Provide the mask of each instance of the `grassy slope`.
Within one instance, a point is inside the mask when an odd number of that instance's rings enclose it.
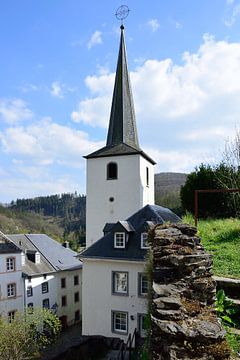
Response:
[[[207,252],[213,254],[213,271],[215,275],[232,277],[235,278],[240,278],[240,263],[239,259],[240,253],[240,219],[218,219],[216,220],[210,219],[206,220],[200,220],[198,224],[198,232],[201,238],[202,243],[204,246]],[[193,218],[189,216],[185,216],[183,220],[184,222],[193,224]]]
[[[57,240],[61,240],[63,236],[63,228],[60,224],[60,219],[51,217],[47,217],[31,212],[25,212],[13,211],[7,208],[5,208],[0,205],[0,229],[3,233],[7,234],[28,233],[45,233],[53,238]]]

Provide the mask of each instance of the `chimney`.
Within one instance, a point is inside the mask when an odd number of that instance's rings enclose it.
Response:
[[[68,248],[69,248],[69,242],[68,241],[64,241],[62,245],[63,247]]]

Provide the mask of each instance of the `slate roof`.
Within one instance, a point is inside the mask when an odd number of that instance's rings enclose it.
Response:
[[[15,235],[8,235],[9,238],[16,244],[25,252],[39,252],[41,256],[41,260],[39,264],[37,264],[31,261],[26,257],[26,262],[23,266],[23,272],[27,274],[28,276],[53,272],[60,270],[71,270],[83,267],[82,264],[76,257],[77,253],[71,250],[64,247],[58,242],[44,234],[17,234]]]
[[[176,223],[181,221],[181,219],[169,209],[156,205],[147,205],[141,209],[137,212],[128,218],[127,221],[136,231],[129,233],[129,237],[125,249],[119,249],[114,248],[114,226],[111,228],[109,233],[108,233],[84,251],[80,254],[80,258],[93,258],[110,259],[134,261],[144,261],[146,256],[147,250],[145,249],[141,249],[141,233],[148,231],[149,227],[158,224],[162,224],[166,222]]]
[[[43,254],[50,264],[57,270],[71,270],[83,267],[81,263],[77,257],[77,253],[72,250],[68,248],[63,247],[60,243],[56,241],[44,234],[27,234],[28,237],[32,243],[38,250],[42,254]]]
[[[9,237],[4,234],[0,231],[0,254],[13,253],[21,253],[21,249],[14,244],[9,238]]]
[[[134,106],[130,81],[127,64],[127,60],[124,36],[124,27],[121,25],[121,35],[115,80],[112,102],[107,140],[106,146],[84,157],[87,158],[93,158],[110,156],[125,155],[140,154],[145,158],[154,164],[156,163],[146,154],[142,151],[139,145],[136,123]]]

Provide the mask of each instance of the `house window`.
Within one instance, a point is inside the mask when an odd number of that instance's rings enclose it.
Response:
[[[9,271],[15,271],[15,258],[9,257],[11,258],[7,258],[6,261],[6,270]]]
[[[8,312],[8,320],[10,324],[13,320],[14,320],[16,311],[15,310],[13,311]]]
[[[146,185],[148,188],[149,184],[149,169],[150,168],[146,167]]]
[[[61,298],[62,302],[61,300],[62,304],[62,308],[63,307],[67,305],[67,296],[62,296],[62,300]]]
[[[44,299],[42,303],[42,307],[45,308],[49,309],[50,308],[49,299]]]
[[[80,276],[76,275],[74,277],[74,285],[79,285],[79,277]]]
[[[27,289],[27,297],[29,297],[33,296],[33,290],[32,286],[28,286]]]
[[[80,311],[78,310],[76,311],[75,312],[75,320],[76,322],[80,320]]]
[[[16,284],[14,283],[10,283],[12,284],[8,284],[7,287],[7,297],[16,297]]]
[[[125,334],[127,334],[128,330],[128,313],[126,312],[113,311],[112,314],[112,331],[115,332]]]
[[[138,291],[139,296],[146,296],[148,293],[149,286],[149,282],[147,277],[146,274],[140,273],[139,272]]]
[[[141,338],[142,337],[146,337],[147,333],[147,315],[145,314],[138,314],[138,330]]]
[[[118,175],[118,168],[116,163],[112,162],[108,164],[107,165],[107,180],[113,180],[117,179]]]
[[[112,272],[112,293],[115,294],[124,295],[128,295],[128,273],[126,272],[121,272],[115,271],[117,272]]]
[[[61,278],[61,288],[66,288],[66,279],[65,278]]]
[[[34,309],[33,308],[33,303],[32,302],[27,304],[28,309],[28,313],[31,314],[32,314]]]
[[[42,293],[48,293],[49,289],[48,288],[48,282],[43,282],[42,285]]]
[[[141,234],[141,249],[145,249],[149,248],[148,239],[148,233],[145,232]]]
[[[28,278],[28,282],[31,282],[32,279],[30,275]]]
[[[122,233],[118,232],[114,234],[114,247],[117,248],[125,248],[125,234],[124,232]]]
[[[79,292],[76,292],[74,295],[74,302],[76,302],[74,303],[79,302]]]

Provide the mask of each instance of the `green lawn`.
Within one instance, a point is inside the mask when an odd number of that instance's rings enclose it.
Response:
[[[200,220],[198,224],[198,233],[201,238],[201,241],[205,248],[207,252],[213,254],[213,271],[215,275],[232,277],[236,278],[240,278],[240,219],[220,219],[216,220],[208,219],[206,220]],[[193,218],[190,216],[186,216],[183,218],[183,222],[193,224]]]

